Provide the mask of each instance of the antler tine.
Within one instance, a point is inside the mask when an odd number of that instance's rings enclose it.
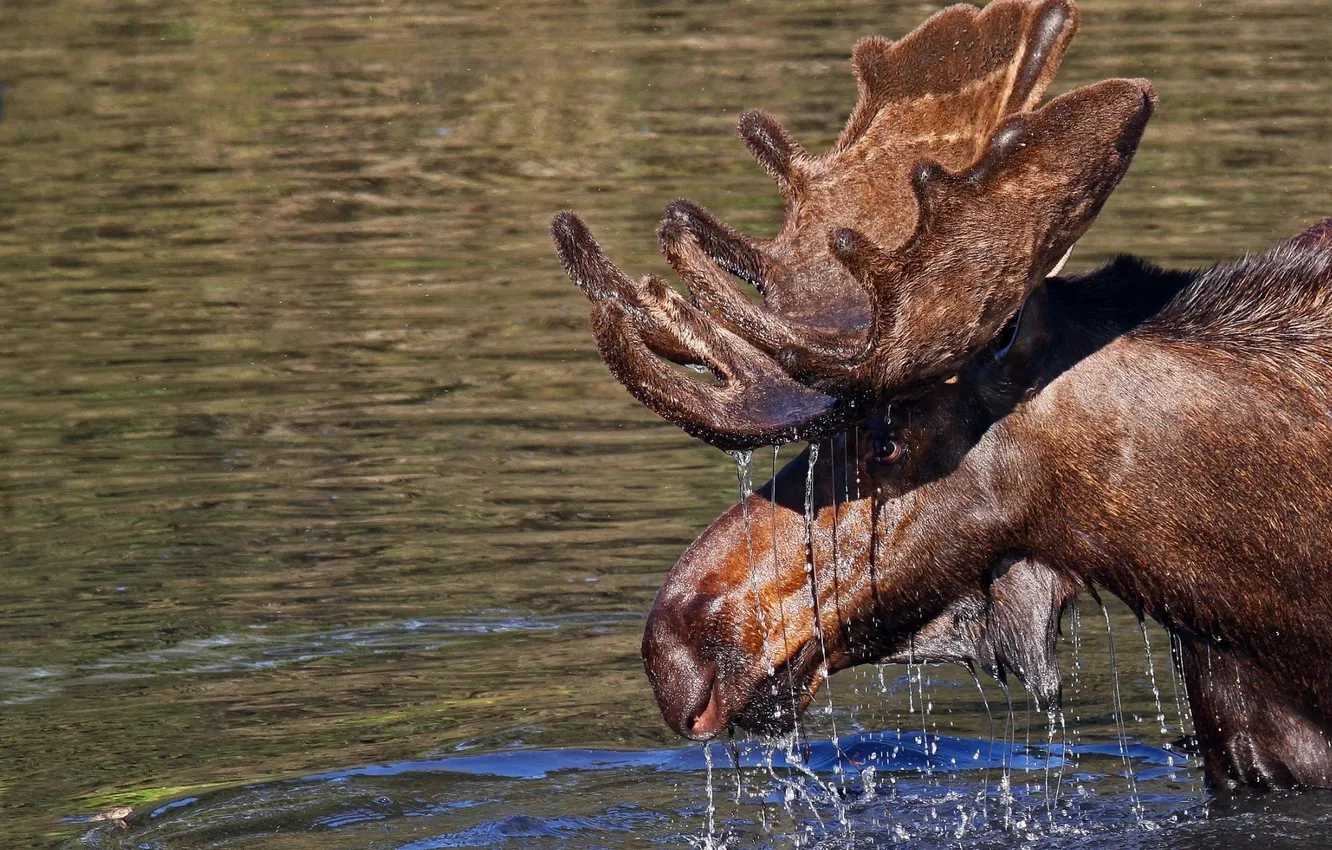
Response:
[[[580,218],[568,210],[557,215],[551,226],[557,252],[568,274],[593,303],[592,328],[601,355],[617,379],[643,404],[694,436],[722,449],[735,450],[822,436],[842,425],[849,408],[837,399],[794,381],[774,362],[744,340],[714,322],[662,280],[649,275],[636,283],[611,263]],[[716,383],[704,383],[668,366],[667,360],[678,364],[704,366],[714,374]]]
[[[777,184],[785,202],[788,206],[796,201],[798,190],[798,172],[802,160],[809,157],[805,150],[776,118],[761,110],[753,109],[742,114],[738,123],[738,133],[754,157]]]
[[[659,232],[660,246],[669,263],[686,281],[696,302],[717,314],[734,329],[773,357],[783,348],[806,345],[823,348],[827,357],[843,359],[862,344],[868,305],[862,294],[859,301],[838,300],[831,292],[825,303],[825,312],[841,321],[830,327],[790,318],[796,305],[788,304],[790,273],[786,266],[770,257],[764,242],[739,234],[695,202],[681,198],[668,203]],[[755,287],[764,299],[761,307],[739,291],[716,266]],[[848,333],[843,327],[862,328],[860,333]]]
[[[678,197],[666,206],[660,233],[666,233],[668,227],[672,228],[672,235],[679,230],[687,230],[693,233],[711,260],[722,268],[753,286],[766,298],[779,296],[772,286],[774,280],[780,283],[785,269],[773,263],[763,251],[761,243],[735,231],[699,205],[688,199]],[[663,251],[666,251],[666,237],[662,235]]]
[[[793,377],[815,383],[818,376],[835,371],[833,364],[864,356],[864,338],[849,340],[846,335],[788,321],[779,313],[764,308],[739,290],[702,246],[704,239],[726,255],[735,254],[724,241],[727,235],[713,228],[715,222],[704,210],[686,201],[672,202],[658,232],[662,250],[669,263],[686,283],[696,304],[714,315],[763,352],[778,359]],[[692,228],[686,227],[681,218],[686,211]],[[758,284],[761,292],[767,286]]]
[[[570,210],[559,212],[552,220],[552,234],[558,256],[566,273],[593,303],[617,299],[634,302],[638,285],[610,261],[581,218]]]

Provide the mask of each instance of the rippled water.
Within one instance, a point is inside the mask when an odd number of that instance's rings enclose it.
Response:
[[[557,267],[545,228],[555,209],[578,208],[626,269],[662,271],[653,228],[668,199],[689,195],[748,231],[772,232],[778,197],[732,135],[739,111],[763,105],[815,148],[834,138],[855,92],[845,58],[858,36],[906,32],[937,6],[917,3],[531,4],[9,0],[0,11],[0,653],[0,802],[7,846],[232,847],[677,846],[706,841],[706,766],[663,729],[637,659],[641,620],[665,568],[735,493],[732,462],[639,409],[596,360],[581,298]],[[1109,846],[1326,846],[1332,809],[1320,794],[1214,802],[1200,790],[1196,765],[1162,767],[1163,746],[1179,737],[1162,634],[1152,639],[1169,731],[1161,733],[1136,624],[1121,610],[1115,632],[1144,826],[1138,823],[1113,732],[1106,637],[1086,611],[1079,679],[1070,685],[1069,757],[1052,826],[1045,800],[1046,727],[1016,692],[1011,734],[1003,693],[986,683],[995,736],[974,683],[958,670],[928,667],[923,689],[896,669],[852,671],[833,680],[837,717],[811,717],[807,768],[746,768],[738,805],[726,747],[714,747],[715,829],[749,845],[958,845]],[[1083,267],[1129,249],[1163,263],[1196,264],[1262,247],[1328,213],[1332,20],[1314,3],[1090,2],[1059,88],[1115,74],[1151,76],[1162,99],[1134,169],[1072,260]],[[873,732],[931,735],[947,757],[997,753],[924,774],[909,745],[871,779],[824,744],[832,718],[855,759],[882,745]],[[1007,828],[997,785],[1011,752],[1015,799]],[[123,806],[133,810],[123,824],[88,819]]]
[[[403,850],[502,845],[553,846],[657,841],[682,846],[707,842],[708,832],[681,832],[707,816],[698,799],[688,800],[689,777],[709,769],[700,746],[682,749],[641,751],[567,749],[518,751],[371,766],[279,781],[221,793],[192,794],[145,812],[124,828],[132,837],[104,831],[89,838],[93,847],[305,847],[395,846]],[[835,845],[911,842],[916,846],[990,845],[1009,836],[1113,839],[1139,826],[1135,811],[1082,792],[1100,776],[1077,771],[1043,747],[979,746],[974,740],[917,733],[868,734],[818,743],[790,754],[751,744],[735,752],[712,744],[715,782],[712,841],[748,846],[808,840]],[[1191,793],[1171,790],[1143,795],[1144,814],[1174,824],[1192,825],[1204,817]],[[1174,757],[1167,751],[1136,745],[1129,752],[1146,774],[1175,779]],[[1012,800],[979,801],[984,770],[998,774],[1007,766],[1017,782]],[[1118,761],[1118,746],[1085,745],[1063,753],[1081,764]],[[1067,796],[1057,796],[1036,778],[1068,766]],[[952,773],[962,761],[975,776]],[[523,800],[522,812],[515,815],[513,800]]]

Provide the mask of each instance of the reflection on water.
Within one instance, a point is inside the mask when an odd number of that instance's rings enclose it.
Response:
[[[119,828],[92,833],[89,844],[105,848],[322,846],[363,847],[369,837],[402,850],[457,847],[560,846],[620,837],[680,844],[707,836],[680,835],[680,828],[700,819],[697,780],[710,769],[700,746],[677,749],[626,751],[572,749],[511,751],[359,768],[185,797],[143,812]],[[1117,745],[1045,748],[911,732],[860,734],[788,750],[746,743],[733,752],[723,745],[711,745],[714,796],[720,803],[714,815],[713,841],[743,846],[783,843],[786,836],[801,836],[822,846],[910,841],[917,848],[1000,841],[1014,831],[1032,840],[1118,836],[1127,828],[1148,836],[1129,800],[1117,797],[1104,801],[1086,793],[1088,786],[1107,778],[1089,769],[1119,764]],[[1175,825],[1205,818],[1191,790],[1180,792],[1178,754],[1136,744],[1129,753],[1140,767],[1142,815]],[[1011,798],[984,793],[983,770],[1014,778]],[[571,794],[583,799],[571,806],[563,800]]]
[[[676,744],[659,721],[637,657],[638,626],[665,567],[733,495],[731,462],[639,409],[597,362],[580,297],[557,267],[545,228],[555,209],[578,208],[628,270],[662,270],[652,231],[667,200],[690,195],[745,230],[771,232],[780,202],[732,134],[735,116],[752,105],[771,109],[813,148],[833,139],[854,96],[845,56],[858,36],[910,30],[934,5],[868,2],[705,5],[670,2],[529,4],[11,0],[0,25],[0,292],[0,580],[0,802],[13,846],[74,841],[90,828],[72,819],[122,804],[135,807],[128,833],[101,824],[94,844],[157,828],[189,847],[192,818],[220,806],[218,842],[239,822],[311,824],[346,805],[382,815],[292,841],[395,845],[445,835],[533,834],[567,846],[635,844],[639,832],[679,845],[702,829],[702,774],[627,767],[517,779],[426,772],[391,778],[379,804],[370,777],[282,784],[291,777],[466,753],[574,747],[657,753]],[[1165,263],[1195,264],[1261,247],[1327,213],[1330,19],[1309,3],[1089,2],[1060,89],[1114,74],[1153,77],[1162,101],[1134,168],[1072,261],[1085,266],[1127,249]],[[837,717],[811,717],[813,743],[835,718],[838,730],[913,729],[980,741],[1046,735],[1017,693],[1010,732],[1002,693],[987,685],[996,734],[969,677],[934,667],[909,688],[898,670],[849,672],[837,680]],[[1105,636],[1086,626],[1078,680],[1071,682],[1069,741],[1084,746],[1114,742]],[[1154,747],[1181,733],[1163,681],[1169,732],[1162,735],[1131,617],[1116,622],[1129,736]],[[1326,820],[1309,796],[1206,822],[1221,835],[1307,835]],[[1128,812],[1121,769],[1103,765],[1084,782],[1106,832]],[[1162,794],[1171,812],[1192,813],[1201,801],[1195,770]],[[861,807],[851,820],[873,833],[883,800]],[[908,831],[930,819],[924,802],[892,821]],[[1156,634],[1156,670],[1165,678],[1164,636]],[[915,800],[951,790],[919,782]]]

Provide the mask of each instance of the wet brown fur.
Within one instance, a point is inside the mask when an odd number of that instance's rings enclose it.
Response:
[[[1332,378],[1332,258],[1325,249],[1287,243],[1264,255],[1208,271],[1187,285],[1156,314],[1070,364],[1049,360],[1039,380],[1048,384],[989,429],[952,473],[915,490],[915,500],[929,507],[899,521],[875,553],[879,571],[898,585],[974,586],[994,560],[1020,552],[1078,581],[1106,588],[1143,616],[1151,616],[1184,641],[1183,665],[1209,780],[1217,786],[1328,786],[1332,781],[1332,635],[1326,613],[1332,603],[1332,421],[1326,391]],[[919,591],[915,600],[867,599],[883,622],[917,618],[939,604]]]
[[[691,290],[688,300],[658,278],[631,279],[613,266],[575,214],[558,215],[552,229],[563,266],[593,302],[593,331],[610,370],[640,401],[701,439],[728,450],[803,439],[822,444],[812,534],[802,513],[806,460],[793,462],[763,491],[722,516],[691,546],[662,585],[644,639],[645,665],[669,725],[703,739],[734,723],[767,732],[788,728],[827,675],[858,662],[930,657],[1016,672],[1048,701],[1058,698],[1052,639],[1063,604],[1078,587],[1104,587],[1176,635],[1209,781],[1219,787],[1332,787],[1332,483],[1332,265],[1326,221],[1270,252],[1196,274],[1164,272],[1128,257],[1075,279],[1041,281],[1092,220],[1128,166],[1155,101],[1146,81],[1113,80],[1078,89],[1033,112],[1078,22],[1070,0],[997,0],[984,11],[954,6],[894,45],[875,38],[856,47],[859,101],[838,144],[812,157],[769,115],[746,113],[740,135],[778,184],[788,208],[776,240],[750,240],[683,199],[668,206],[660,235],[664,254]],[[696,382],[662,360],[708,367],[716,383]],[[757,286],[764,303],[751,302],[723,271]]]
[[[988,351],[932,394],[879,411],[845,440],[869,444],[872,429],[888,427],[914,460],[881,468],[868,451],[838,472],[839,441],[825,443],[815,547],[820,626],[832,670],[885,658],[905,661],[913,641],[938,638],[968,647],[968,658],[935,649],[930,659],[978,662],[978,599],[993,608],[995,567],[1016,558],[1059,576],[1061,592],[1023,596],[1014,607],[1013,647],[1039,646],[1040,630],[1020,618],[1058,609],[1076,585],[1104,587],[1181,639],[1184,672],[1209,781],[1220,788],[1332,785],[1332,638],[1326,618],[1332,597],[1332,486],[1327,483],[1332,435],[1325,394],[1332,371],[1323,353],[1332,337],[1332,256],[1300,237],[1265,254],[1198,274],[1162,272],[1128,257],[1082,278],[1049,282],[1044,327],[1021,330],[1045,340],[1022,361],[996,366]],[[668,669],[652,646],[660,612],[704,585],[714,600],[731,593],[707,623],[694,622],[694,658],[727,657],[717,688],[729,719],[772,732],[773,699],[753,696],[788,675],[802,704],[822,677],[804,568],[803,465],[783,470],[789,505],[774,510],[761,492],[748,502],[757,568],[752,570],[735,508],[713,525],[668,575],[648,626],[647,666]],[[855,465],[871,493],[855,499],[848,471]],[[1278,343],[1289,353],[1285,370],[1270,354]],[[777,515],[778,556],[774,564],[770,520]],[[719,624],[738,638],[718,639]]]

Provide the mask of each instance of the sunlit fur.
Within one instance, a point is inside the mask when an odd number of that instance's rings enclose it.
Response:
[[[837,506],[839,559],[831,559],[832,494],[822,495],[815,549],[821,643],[816,639],[804,566],[803,516],[790,509],[777,568],[748,567],[745,536],[726,515],[697,542],[712,550],[706,563],[688,552],[668,577],[657,606],[689,598],[689,584],[702,581],[711,597],[728,599],[714,615],[738,640],[718,682],[728,719],[762,729],[752,717],[771,708],[767,669],[790,670],[797,686],[819,683],[825,646],[830,670],[877,659],[939,625],[961,601],[993,594],[994,566],[1019,553],[1079,586],[1105,588],[1176,634],[1208,777],[1217,786],[1291,787],[1332,785],[1332,534],[1332,427],[1326,395],[1332,379],[1332,257],[1325,248],[1291,241],[1265,254],[1196,274],[1166,273],[1127,258],[1080,279],[1049,283],[1045,344],[999,382],[995,364],[981,356],[953,383],[872,417],[865,427],[891,427],[918,464],[876,469],[868,452],[859,457],[862,485],[879,494]],[[727,642],[696,622],[700,658]],[[765,620],[786,616],[787,634],[754,628],[757,597]],[[1059,604],[1059,593],[1026,600],[1029,610]],[[757,495],[747,509],[758,518],[773,510]],[[799,466],[788,473],[791,487],[804,478]],[[994,395],[997,386],[1007,387],[1008,405]],[[824,446],[837,463],[839,441]],[[818,643],[817,656],[793,651]]]
[[[829,673],[865,660],[931,657],[1017,674],[1047,703],[1058,699],[1053,636],[1070,593],[1103,586],[1176,636],[1209,779],[1215,786],[1332,786],[1332,484],[1332,423],[1327,414],[1332,370],[1326,221],[1267,254],[1197,274],[1164,272],[1127,257],[1075,280],[1042,282],[1093,220],[1128,167],[1156,101],[1146,80],[1109,80],[1078,88],[1036,108],[1078,23],[1072,0],[996,0],[984,9],[951,6],[898,42],[868,38],[852,54],[859,95],[846,129],[831,150],[812,157],[769,115],[749,111],[740,120],[740,136],[777,182],[785,204],[782,226],[771,241],[745,237],[683,198],[668,205],[659,235],[664,254],[690,291],[687,298],[657,277],[633,281],[610,262],[577,215],[561,212],[551,228],[564,268],[593,303],[592,331],[611,372],[644,404],[698,438],[729,451],[805,439],[822,446],[808,548],[802,460],[778,477],[776,496],[759,494],[714,523],[668,575],[648,620],[644,661],[667,723],[685,735],[707,739],[734,723],[759,730],[786,729]],[[705,367],[715,381],[697,381],[665,361]],[[763,302],[752,300],[731,276],[757,287]],[[906,451],[865,449],[888,440]]]

